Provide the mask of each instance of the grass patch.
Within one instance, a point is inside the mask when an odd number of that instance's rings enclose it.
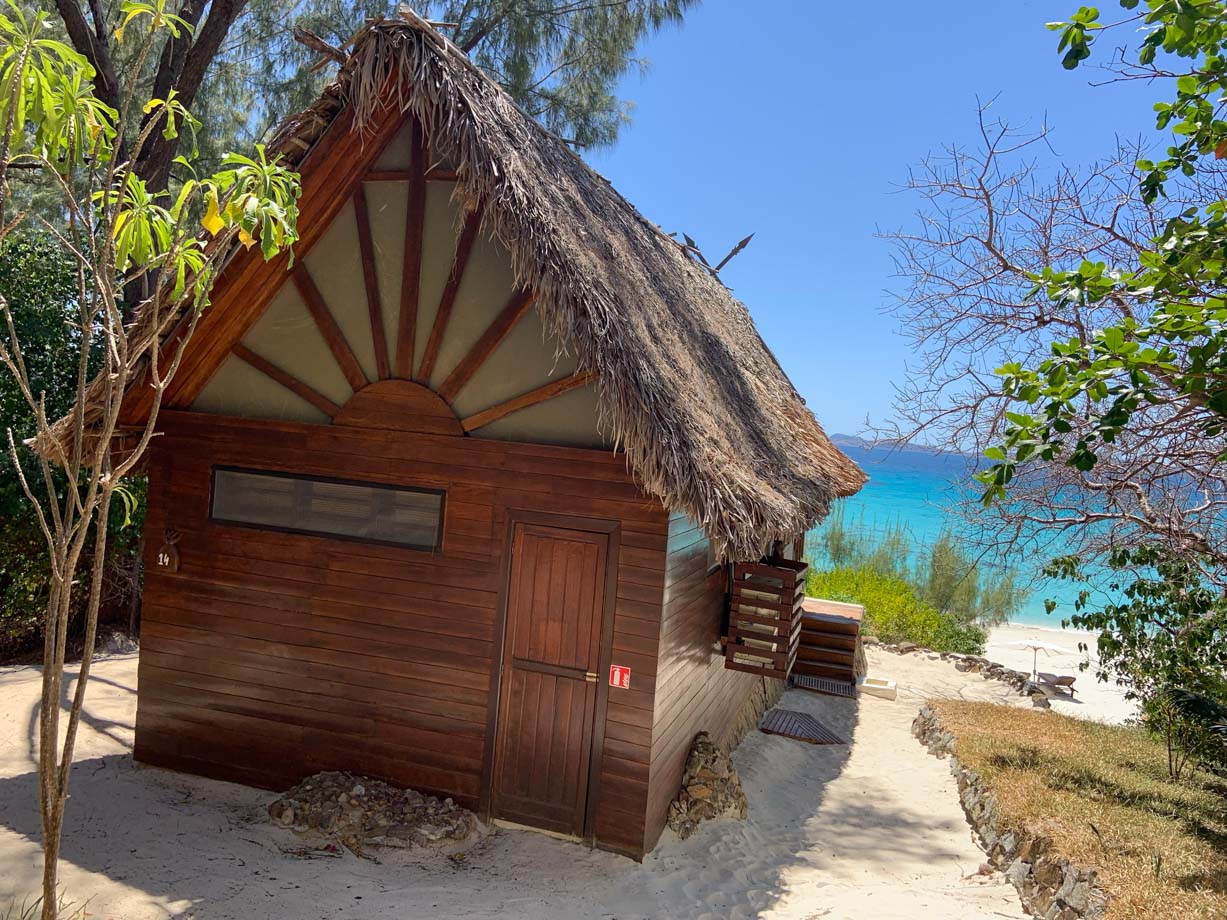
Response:
[[[27,900],[19,904],[14,900],[5,908],[0,907],[0,920],[37,920],[41,917],[42,898],[38,897],[31,900]],[[85,920],[89,917],[84,906],[68,903],[61,899],[56,911],[58,920]]]
[[[1168,779],[1166,749],[1143,729],[1102,725],[1056,714],[984,703],[936,701],[931,703],[945,728],[954,734],[958,759],[981,776],[999,804],[1002,819],[1009,829],[1052,839],[1055,853],[1083,867],[1098,869],[1103,888],[1112,896],[1106,917],[1116,920],[1168,917],[1193,918],[1227,918],[1227,781],[1193,770],[1177,783]]]

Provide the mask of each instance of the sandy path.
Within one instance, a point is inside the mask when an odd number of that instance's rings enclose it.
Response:
[[[459,865],[448,861],[306,859],[286,853],[303,841],[261,819],[270,794],[135,765],[130,758],[136,670],[134,655],[99,661],[87,704],[89,718],[80,742],[66,837],[63,883],[71,898],[88,899],[95,920],[182,918],[252,920],[508,918],[512,920],[699,918],[1023,918],[1014,890],[999,876],[973,876],[983,859],[965,824],[946,763],[926,755],[908,729],[921,700],[933,695],[1014,701],[1003,686],[921,657],[871,652],[871,666],[901,683],[900,700],[844,700],[791,690],[782,706],[810,711],[853,743],[846,746],[811,746],[754,732],[734,755],[752,807],[749,822],[714,822],[685,842],[668,833],[643,864],[531,833],[501,831],[474,848]],[[31,668],[0,669],[0,907],[37,889],[39,857],[31,736],[39,673]]]

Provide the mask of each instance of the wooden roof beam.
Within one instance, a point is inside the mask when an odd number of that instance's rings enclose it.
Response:
[[[366,386],[369,382],[355,355],[304,264],[299,262],[291,273],[293,281],[331,352],[350,386],[355,392]]]
[[[426,188],[424,167],[425,149],[422,127],[417,119],[411,117],[411,169],[408,178],[409,183],[402,269],[402,281],[395,362],[395,375],[403,380],[413,377],[413,367],[421,269]]]
[[[592,372],[577,372],[569,376],[558,379],[519,396],[462,419],[461,424],[466,433],[473,431],[518,411],[549,400],[583,386],[595,379],[596,375]]]
[[[353,198],[362,268],[378,377],[381,381],[390,377],[390,364],[382,308],[377,276],[368,207],[363,183],[358,183]]]
[[[492,323],[452,371],[437,391],[450,404],[489,356],[502,341],[535,300],[535,295],[532,291],[525,289],[514,294]]]
[[[273,364],[241,343],[236,343],[231,350],[235,356],[316,407],[332,420],[341,410],[338,405],[302,381]]]
[[[417,382],[429,386],[429,382],[450,318],[467,263],[480,228],[482,214],[480,206],[469,214],[459,236],[448,280],[442,293],[429,338],[426,345],[416,378]]]

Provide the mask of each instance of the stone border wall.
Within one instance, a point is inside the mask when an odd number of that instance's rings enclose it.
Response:
[[[991,865],[1003,872],[1019,892],[1025,910],[1041,920],[1096,920],[1103,917],[1108,898],[1106,892],[1098,886],[1096,872],[1077,866],[1051,853],[1051,840],[1040,836],[1021,836],[1002,827],[994,799],[977,773],[962,766],[954,753],[955,737],[942,726],[932,707],[924,705],[913,722],[913,734],[938,758],[949,758],[951,771],[957,782],[961,803],[969,823],[978,836]]]
[[[864,639],[865,644],[900,655],[916,654],[953,663],[956,669],[962,672],[980,673],[986,680],[995,680],[1008,684],[1020,695],[1031,698],[1033,706],[1046,709],[1051,708],[1047,695],[1039,685],[1033,682],[1029,673],[1013,670],[982,656],[945,652],[938,652],[907,641],[889,644],[867,635]]]

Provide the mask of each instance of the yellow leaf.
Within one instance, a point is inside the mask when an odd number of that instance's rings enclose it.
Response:
[[[255,239],[244,229],[240,228],[238,235],[238,239],[246,248],[250,248],[255,243]]]
[[[202,227],[213,236],[222,230],[225,224],[219,212],[219,205],[216,190],[210,190],[208,197],[207,211],[202,221]]]

